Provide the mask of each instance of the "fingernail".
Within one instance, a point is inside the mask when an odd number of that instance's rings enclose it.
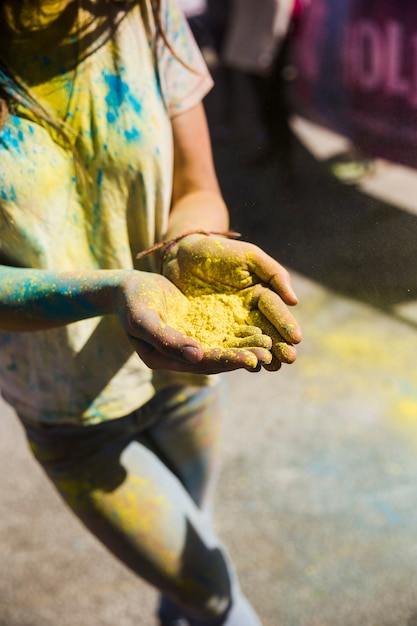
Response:
[[[190,362],[195,363],[199,362],[201,359],[201,351],[200,349],[193,346],[186,346],[182,348],[182,354],[185,359],[186,360]]]

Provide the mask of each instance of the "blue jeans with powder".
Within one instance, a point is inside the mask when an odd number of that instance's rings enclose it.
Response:
[[[240,591],[227,556],[212,528],[210,506],[218,472],[221,404],[221,388],[175,386],[160,392],[148,403],[128,416],[93,426],[41,426],[30,424],[21,417],[33,453],[65,501],[84,524],[117,558],[161,592],[159,615],[162,624],[184,626],[260,626],[260,622]]]

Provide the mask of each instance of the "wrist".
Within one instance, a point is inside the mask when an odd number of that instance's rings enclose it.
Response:
[[[121,294],[126,291],[128,282],[131,277],[138,274],[138,270],[132,269],[109,270],[99,270],[86,274],[82,291],[82,300],[88,308],[90,306],[96,315],[118,314],[120,308]]]
[[[192,237],[200,239],[202,235],[208,237],[214,235],[233,239],[241,237],[240,233],[232,231],[224,231],[220,232],[216,231],[209,231],[202,229],[193,229],[185,231],[181,234],[171,239],[160,241],[149,248],[137,254],[135,258],[140,259],[152,253],[157,253],[159,262],[160,272],[162,274],[163,266],[168,259],[175,255],[178,248],[179,243],[186,238],[190,239]]]
[[[169,260],[176,257],[181,243],[185,240],[191,242],[200,240],[200,239],[208,237],[214,233],[201,230],[189,230],[191,231],[186,231],[182,234],[172,239],[164,241],[162,247],[157,252],[158,256],[157,260],[160,273],[164,275],[164,266]]]

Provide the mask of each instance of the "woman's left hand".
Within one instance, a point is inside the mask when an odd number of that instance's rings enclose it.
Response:
[[[202,287],[216,291],[244,290],[253,287],[253,303],[274,327],[286,346],[284,350],[280,350],[273,355],[281,362],[292,363],[296,357],[294,345],[300,342],[302,337],[300,326],[288,309],[287,305],[295,305],[298,301],[291,285],[288,271],[256,245],[215,235],[190,234],[178,241],[174,246],[170,247],[162,262],[162,273],[186,294],[190,278]]]

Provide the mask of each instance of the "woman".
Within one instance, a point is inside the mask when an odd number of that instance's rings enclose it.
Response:
[[[260,623],[242,594],[225,553],[210,525],[210,499],[217,470],[220,394],[217,373],[244,367],[250,371],[279,368],[281,361],[293,362],[301,331],[285,305],[297,304],[285,269],[255,246],[215,234],[228,229],[228,216],[215,176],[201,100],[212,84],[198,50],[174,1],[57,0],[2,0],[0,19],[1,98],[0,167],[0,295],[0,379],[3,396],[17,410],[34,454],[68,505],[112,553],[160,591],[159,623],[172,626],[203,625],[251,626]],[[166,325],[167,311],[181,299],[182,278],[194,273],[209,286],[225,281],[224,266],[235,268],[227,274],[234,288],[254,288],[254,300],[279,331],[287,348],[273,352],[258,331],[238,341],[233,350],[203,350],[199,343]],[[136,256],[164,239],[170,241],[137,262]],[[220,263],[209,263],[215,253]]]

